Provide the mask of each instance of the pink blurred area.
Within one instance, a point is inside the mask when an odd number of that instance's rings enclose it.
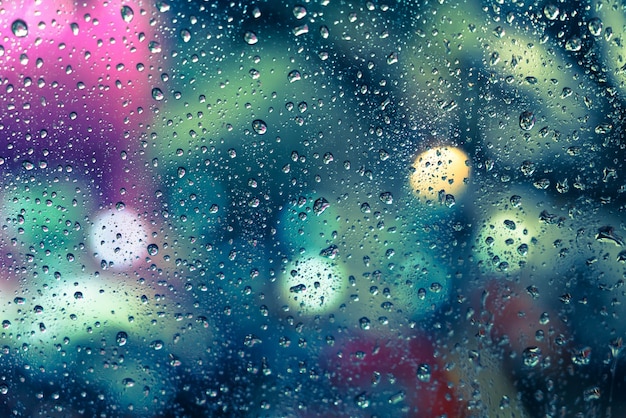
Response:
[[[58,0],[54,1],[10,1],[0,5],[0,99],[4,108],[0,117],[0,130],[4,138],[0,153],[10,167],[22,165],[28,160],[38,167],[63,167],[97,180],[94,185],[104,202],[119,200],[119,190],[125,187],[129,201],[133,193],[133,177],[140,174],[127,168],[121,152],[132,154],[139,152],[140,140],[153,113],[150,108],[155,102],[150,93],[160,82],[158,71],[159,53],[151,53],[151,44],[162,42],[154,3],[110,1],[100,2],[93,1],[79,2]],[[27,25],[27,33],[13,30],[21,21]],[[133,11],[123,16],[122,9],[125,5]]]

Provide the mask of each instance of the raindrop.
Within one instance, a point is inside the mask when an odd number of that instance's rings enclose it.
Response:
[[[382,202],[388,204],[392,204],[393,202],[393,196],[391,192],[382,192],[379,197]]]
[[[369,330],[371,326],[371,322],[368,317],[363,317],[359,319],[359,325],[361,329],[365,330]]]
[[[306,8],[304,6],[298,5],[294,7],[293,12],[294,15],[298,20],[303,18],[306,16],[307,12]]]
[[[291,70],[293,71],[289,72],[288,77],[289,82],[292,83],[301,80],[302,77],[300,72],[297,70]]]
[[[324,198],[322,197],[317,199],[314,203],[313,208],[313,212],[318,216],[322,214],[330,205],[330,203]]]
[[[150,41],[148,44],[148,48],[151,53],[160,53],[162,49],[161,48],[161,44],[155,41]]]
[[[589,347],[584,347],[582,348],[573,350],[572,357],[572,362],[577,365],[588,365],[590,362],[591,352],[591,348]]]
[[[588,31],[589,29],[590,34],[597,37],[601,35],[603,27],[603,25],[602,21],[598,18],[594,18],[590,19],[587,25]]]
[[[545,17],[549,20],[556,20],[559,14],[559,7],[551,3],[550,3],[545,6],[543,10]]]
[[[181,35],[181,39],[186,43],[190,41],[191,39],[191,33],[190,31],[186,29],[182,29],[180,33]]]
[[[147,248],[148,254],[151,256],[155,256],[158,254],[159,250],[159,249],[158,245],[154,244],[150,244]]]
[[[256,44],[258,42],[258,38],[256,34],[254,32],[250,31],[246,31],[244,34],[244,39],[247,44],[252,45]]]
[[[126,23],[130,23],[133,20],[134,16],[134,12],[132,8],[126,5],[122,7],[121,11],[121,15],[123,19]]]
[[[430,381],[431,379],[431,370],[429,365],[427,364],[419,364],[417,370],[417,378],[422,382],[426,383]]]
[[[128,339],[128,336],[126,332],[122,331],[121,331],[117,333],[116,337],[116,341],[118,345],[119,346],[123,346],[127,343]]]
[[[5,395],[7,394],[9,390],[8,385],[4,384],[0,384],[0,394]]]
[[[78,300],[82,300],[84,297],[82,292],[78,291],[74,293],[74,298]]]
[[[580,38],[576,36],[573,37],[569,39],[568,39],[565,45],[565,50],[573,52],[580,51],[582,47],[582,42]]]
[[[615,233],[613,226],[604,226],[599,228],[597,233],[595,237],[597,241],[604,242],[611,242],[618,246],[624,246],[625,243],[622,237]]]
[[[164,95],[161,89],[156,87],[152,89],[152,96],[155,100],[160,101],[161,101],[164,99]]]
[[[370,405],[370,401],[367,396],[366,392],[363,392],[355,397],[355,403],[359,408],[364,409],[369,407]]]
[[[252,127],[255,132],[260,135],[266,134],[267,130],[267,125],[263,120],[257,119],[252,122]]]
[[[539,348],[535,346],[525,348],[522,355],[523,362],[525,366],[530,367],[536,367],[539,363],[541,359],[542,352]]]
[[[522,112],[519,118],[519,125],[521,129],[528,131],[532,129],[534,127],[536,120],[535,116],[534,116],[533,112],[529,111],[525,111],[523,112]]]
[[[12,24],[11,27],[13,34],[17,37],[26,37],[28,34],[28,27],[25,21],[20,19],[16,19]]]

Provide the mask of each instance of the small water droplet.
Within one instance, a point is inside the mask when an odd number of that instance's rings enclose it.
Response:
[[[74,298],[78,300],[82,300],[84,297],[82,292],[78,291],[74,293]]]
[[[7,394],[9,390],[8,385],[4,384],[0,384],[0,394],[5,395]]]
[[[28,27],[25,21],[21,19],[17,19],[12,23],[11,27],[13,34],[17,37],[26,37],[28,34]]]
[[[252,127],[255,132],[260,135],[266,134],[267,130],[267,125],[263,120],[257,119],[252,122]]]
[[[121,15],[124,21],[124,22],[129,23],[133,20],[134,16],[134,12],[132,8],[126,5],[122,7],[121,11]]]
[[[132,387],[135,385],[135,381],[133,379],[129,378],[126,378],[122,380],[122,383],[124,387]]]

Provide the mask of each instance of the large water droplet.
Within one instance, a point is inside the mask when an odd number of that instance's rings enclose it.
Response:
[[[154,244],[150,244],[147,248],[148,254],[151,256],[155,256],[158,254],[159,250],[159,249],[158,245]]]
[[[597,37],[601,35],[603,27],[603,25],[602,21],[598,18],[594,18],[590,19],[587,25],[590,34]]]
[[[539,348],[535,346],[525,348],[522,355],[523,362],[525,366],[530,367],[536,367],[539,363],[541,359],[542,352]]]
[[[425,382],[426,383],[430,381],[431,377],[431,370],[429,365],[427,364],[419,364],[417,370],[417,377],[421,382]]]
[[[26,37],[28,34],[28,27],[25,21],[20,19],[18,19],[13,22],[11,27],[13,34],[17,37]]]
[[[521,129],[528,131],[532,129],[534,127],[536,120],[535,116],[534,116],[533,112],[529,111],[525,111],[523,112],[522,112],[519,118],[519,125]]]
[[[126,332],[121,331],[117,333],[116,337],[116,341],[119,346],[122,346],[126,344],[128,340],[128,336]]]
[[[244,38],[245,42],[250,45],[253,45],[257,43],[259,39],[255,33],[251,31],[247,31],[246,33],[245,31]]]
[[[266,133],[267,131],[267,125],[263,120],[257,119],[252,122],[252,127],[253,129],[257,134],[262,135]]]
[[[126,23],[130,23],[133,20],[134,16],[134,12],[132,8],[126,5],[122,7],[121,11],[121,15],[123,19]]]
[[[152,96],[155,100],[160,101],[164,99],[164,95],[161,89],[155,87],[155,88],[152,89]]]

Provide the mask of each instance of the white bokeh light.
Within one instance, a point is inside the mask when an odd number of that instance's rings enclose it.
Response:
[[[98,262],[105,261],[108,267],[116,269],[123,269],[131,267],[134,262],[147,255],[147,233],[139,216],[131,210],[126,209],[122,211],[114,210],[105,211],[97,215],[92,227],[90,237],[90,248]]]

